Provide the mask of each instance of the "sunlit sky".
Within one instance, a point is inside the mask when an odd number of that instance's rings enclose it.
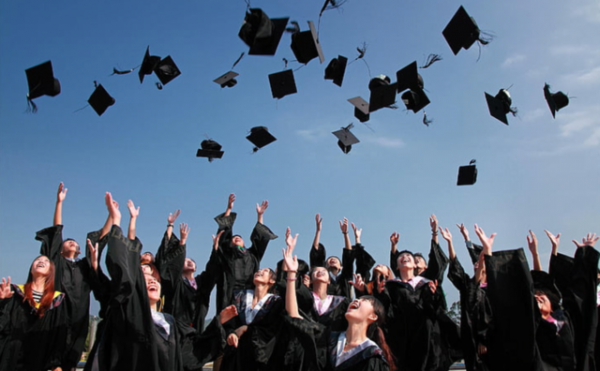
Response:
[[[212,218],[225,210],[229,193],[237,194],[234,210],[239,213],[235,231],[248,238],[256,219],[255,203],[269,200],[264,222],[281,237],[271,243],[261,265],[273,267],[281,257],[285,227],[300,235],[298,256],[307,259],[314,232],[314,216],[318,211],[324,219],[322,239],[330,254],[339,255],[344,242],[337,222],[345,216],[363,230],[363,244],[379,262],[388,263],[390,233],[400,232],[400,247],[426,253],[429,247],[429,215],[435,212],[442,226],[451,228],[462,264],[469,262],[456,223],[481,225],[487,233],[498,232],[495,249],[525,248],[528,229],[538,233],[544,267],[551,248],[542,230],[562,233],[561,250],[569,254],[575,250],[571,240],[600,229],[600,106],[597,93],[600,86],[600,4],[597,0],[461,1],[348,0],[338,9],[325,11],[320,23],[320,40],[326,61],[313,60],[303,67],[292,61],[298,93],[275,101],[271,95],[267,75],[286,69],[282,59],[294,60],[289,34],[284,34],[275,57],[246,55],[234,69],[239,75],[236,87],[222,89],[212,81],[227,71],[247,46],[237,37],[247,5],[243,0],[90,2],[1,1],[0,9],[0,276],[11,276],[15,282],[25,282],[29,265],[39,252],[34,232],[51,225],[57,186],[62,180],[69,189],[63,212],[65,235],[83,244],[86,232],[100,228],[107,216],[102,196],[109,190],[121,205],[124,227],[128,220],[125,204],[129,198],[142,208],[137,231],[145,250],[156,250],[165,229],[168,213],[181,208],[180,222],[190,223],[188,254],[204,266],[216,226]],[[370,75],[386,74],[394,81],[396,71],[415,60],[421,65],[431,52],[444,59],[421,72],[431,104],[425,110],[433,121],[428,128],[422,124],[422,114],[406,111],[397,95],[399,109],[382,109],[372,114],[367,126],[358,122],[347,99],[358,96],[368,99]],[[477,22],[481,30],[494,36],[492,43],[453,55],[441,32],[461,4]],[[140,84],[136,73],[110,77],[113,67],[126,70],[138,66],[148,45],[153,55],[171,56],[183,74],[158,91],[154,74]],[[51,59],[63,91],[58,96],[37,98],[38,113],[26,113],[27,82],[23,70]],[[309,19],[317,23],[322,0],[284,1],[253,1],[252,7],[261,8],[272,18],[289,17],[307,31]],[[519,117],[509,116],[509,127],[489,116],[484,95],[508,87]],[[328,61],[340,54],[353,61],[364,42],[368,47],[364,58],[349,65],[341,88],[322,78]],[[117,101],[100,118],[86,103],[97,80]],[[255,153],[245,137],[253,126],[267,126],[277,141]],[[552,117],[543,94],[544,83],[570,96],[570,104]],[[331,132],[352,123],[359,141],[348,155],[341,152]],[[211,138],[223,145],[224,158],[212,162],[194,157],[202,139]],[[476,185],[456,187],[457,169],[476,158],[479,173]],[[457,292],[444,282],[450,302],[457,300]]]

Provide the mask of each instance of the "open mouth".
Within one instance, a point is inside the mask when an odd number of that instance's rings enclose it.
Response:
[[[355,310],[359,308],[360,306],[360,301],[356,300],[349,305],[348,310],[349,311]]]

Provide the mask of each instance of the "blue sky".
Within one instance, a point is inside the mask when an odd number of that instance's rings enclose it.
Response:
[[[238,86],[224,90],[211,81],[227,71],[246,46],[237,36],[246,6],[243,0],[160,3],[155,1],[101,2],[0,1],[0,7],[0,274],[22,283],[39,248],[33,233],[51,224],[57,185],[63,180],[69,190],[63,213],[66,234],[83,243],[86,232],[100,228],[106,216],[102,195],[110,190],[123,207],[129,198],[141,207],[137,233],[147,250],[157,249],[170,211],[183,209],[178,222],[190,223],[189,254],[203,267],[209,252],[215,215],[225,210],[228,193],[236,193],[237,231],[248,238],[255,221],[255,204],[267,198],[270,204],[264,222],[282,237],[287,226],[301,235],[298,256],[307,258],[314,231],[314,214],[320,212],[324,219],[323,242],[331,254],[339,255],[343,243],[337,222],[345,216],[363,229],[363,242],[376,259],[387,264],[390,233],[399,231],[401,248],[427,252],[429,245],[428,215],[436,213],[442,226],[450,226],[463,264],[468,261],[455,223],[478,224],[489,233],[498,232],[497,249],[525,247],[527,231],[533,229],[540,236],[543,265],[547,262],[549,247],[542,229],[563,233],[561,251],[573,252],[571,240],[598,229],[600,218],[600,105],[596,94],[600,83],[600,52],[597,37],[600,31],[600,4],[596,0],[483,2],[479,1],[347,1],[341,9],[324,12],[319,37],[327,61],[320,65],[316,59],[294,73],[299,93],[273,100],[266,75],[285,69],[282,58],[293,59],[289,35],[283,35],[276,57],[246,56],[236,67]],[[385,108],[372,114],[368,127],[357,122],[347,98],[368,95],[369,72],[361,60],[349,65],[341,88],[322,78],[328,61],[340,54],[352,60],[363,41],[369,46],[365,58],[373,75],[384,74],[394,77],[396,71],[415,60],[421,65],[429,53],[439,53],[444,59],[421,72],[431,103],[425,110],[434,121],[428,128],[421,123],[421,114]],[[461,4],[485,31],[496,37],[479,51],[476,45],[454,56],[440,33]],[[158,91],[154,74],[140,84],[136,74],[109,77],[113,67],[128,69],[139,65],[148,44],[154,55],[171,55],[183,74]],[[25,114],[27,86],[24,70],[50,59],[63,90],[59,96],[37,98],[38,114]],[[273,18],[289,16],[307,30],[307,20],[317,21],[322,0],[288,1],[251,1]],[[484,95],[509,87],[520,117],[510,117],[508,127],[488,115]],[[89,106],[81,112],[97,80],[117,101],[100,118]],[[571,96],[570,103],[553,120],[542,91],[545,82]],[[340,151],[331,132],[353,122],[360,141],[347,156]],[[245,137],[253,126],[266,126],[278,140],[254,154]],[[223,144],[224,158],[210,163],[194,155],[206,136]],[[456,187],[457,168],[476,158],[480,177],[473,187]],[[272,242],[262,265],[274,267],[283,246],[283,237]],[[457,300],[457,293],[446,283],[449,301]]]

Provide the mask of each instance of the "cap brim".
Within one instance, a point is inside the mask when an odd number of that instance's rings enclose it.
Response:
[[[396,75],[397,92],[400,93],[408,89],[419,88],[418,73],[417,61],[414,61],[397,72]]]
[[[364,114],[367,115],[370,113],[369,107],[369,103],[365,101],[362,97],[357,97],[353,98],[347,100]]]
[[[395,83],[389,85],[385,85],[375,88],[371,91],[369,103],[369,113],[374,112],[382,108],[392,106],[396,101],[397,88]]]
[[[487,93],[485,93],[485,96],[489,111],[490,115],[500,121],[509,126],[506,113],[504,111],[504,103]]]
[[[468,165],[459,167],[459,170],[457,180],[457,186],[468,185],[472,185],[476,183],[477,177],[477,172],[476,165]]]
[[[226,73],[213,81],[219,85],[222,86],[239,75],[239,74],[233,71],[230,71]]]
[[[332,132],[344,146],[350,146],[354,144],[356,144],[360,142],[358,139],[350,130],[346,129],[343,129]]]
[[[273,98],[280,99],[285,96],[297,93],[297,90],[293,73],[292,69],[286,70],[276,73],[268,75]]]
[[[267,55],[271,56],[275,55],[282,36],[289,20],[289,16],[288,18],[278,18],[270,19],[272,23],[272,27],[271,36],[268,40],[269,41],[257,43],[250,47],[248,54],[251,55]]]
[[[216,158],[221,159],[224,153],[224,151],[209,150],[203,149],[198,149],[197,152],[196,157],[201,157],[210,158],[208,159]]]

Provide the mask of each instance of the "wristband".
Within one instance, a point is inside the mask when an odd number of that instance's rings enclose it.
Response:
[[[174,225],[173,224],[169,224],[168,223],[167,228],[170,227],[174,227]]]
[[[298,279],[296,278],[286,278],[287,281],[295,281]]]

